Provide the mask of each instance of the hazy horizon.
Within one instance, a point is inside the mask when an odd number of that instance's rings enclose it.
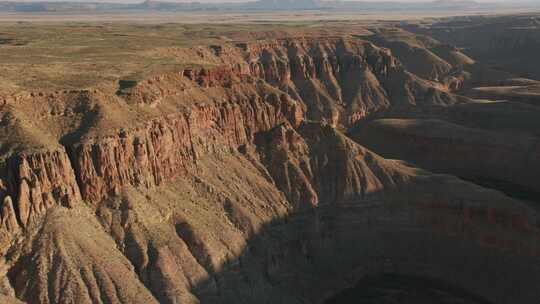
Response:
[[[144,0],[0,0],[0,2],[92,2],[115,3],[137,3],[144,2]],[[480,3],[505,3],[509,4],[526,3],[540,3],[540,0],[446,0],[449,1],[472,1]],[[156,1],[173,2],[187,2],[185,3],[193,2],[209,3],[244,2],[250,2],[256,0],[158,0]],[[340,0],[342,1],[365,2],[392,2],[415,3],[428,3],[438,1],[436,0]],[[332,0],[321,0],[324,1],[334,1]]]

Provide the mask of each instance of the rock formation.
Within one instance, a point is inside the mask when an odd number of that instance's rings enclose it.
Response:
[[[441,172],[446,172],[465,177],[497,180],[520,186],[538,193],[540,189],[535,181],[539,179],[540,169],[540,141],[534,136],[518,136],[514,134],[504,134],[468,128],[439,120],[419,119],[382,119],[370,122],[354,133],[353,138],[384,156],[389,158],[404,159],[415,163],[422,167]]]
[[[535,188],[540,152],[538,142],[531,134],[500,141],[489,131],[473,130],[436,120],[394,121],[372,119],[389,115],[427,115],[433,112],[448,114],[462,106],[477,105],[471,99],[453,94],[447,82],[441,80],[459,60],[469,61],[455,50],[452,56],[436,55],[438,45],[424,55],[437,59],[430,71],[411,71],[388,49],[354,37],[309,37],[250,42],[177,51],[196,55],[213,66],[193,68],[108,87],[78,91],[38,92],[7,97],[0,109],[1,162],[0,177],[0,255],[2,259],[0,278],[0,297],[36,303],[320,303],[368,275],[392,272],[439,279],[459,286],[494,303],[535,303],[538,298],[538,222],[537,212],[528,203],[450,176],[431,173],[403,162],[383,158],[362,144],[393,157],[394,144],[408,145],[398,156],[445,173],[473,175],[469,170],[494,178],[509,178],[515,183]]]

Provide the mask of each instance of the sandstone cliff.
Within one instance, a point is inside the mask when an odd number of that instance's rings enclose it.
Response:
[[[258,139],[263,155],[262,159],[276,183],[277,187],[285,193],[289,200],[298,206],[308,203],[313,206],[321,204],[343,204],[361,200],[372,199],[381,193],[395,188],[406,181],[408,177],[397,174],[394,170],[394,164],[357,145],[329,125],[322,126],[318,124],[305,123],[296,130],[289,126],[280,126]]]
[[[213,62],[220,62],[224,67],[208,69],[185,70],[180,74],[169,74],[146,80],[129,89],[117,92],[122,99],[95,91],[41,93],[15,97],[4,106],[8,115],[22,115],[22,122],[15,116],[15,122],[25,138],[30,131],[25,122],[34,124],[32,131],[40,149],[50,149],[51,144],[41,142],[49,127],[65,124],[69,128],[53,132],[65,144],[69,159],[63,147],[54,152],[37,153],[24,156],[15,155],[6,161],[3,191],[6,200],[3,224],[13,229],[15,216],[23,227],[53,204],[69,205],[80,199],[79,192],[85,200],[96,203],[112,194],[118,194],[123,185],[151,187],[186,173],[195,166],[198,155],[228,147],[233,148],[252,143],[256,133],[270,129],[285,121],[297,126],[305,114],[308,119],[327,121],[334,125],[349,125],[371,113],[393,106],[400,107],[418,104],[443,104],[457,102],[456,98],[438,90],[407,72],[387,50],[381,49],[366,41],[334,38],[322,40],[304,39],[241,44],[233,47],[214,47],[202,53]],[[138,107],[148,107],[156,112],[145,118],[132,113]],[[120,117],[131,117],[139,121],[131,128],[121,128]],[[24,146],[8,132],[9,140],[15,147]],[[172,105],[178,113],[161,114]],[[35,107],[33,112],[24,111],[24,107]],[[53,113],[44,113],[50,108],[55,109]]]
[[[75,180],[75,176],[66,152],[62,150],[27,155],[17,155],[8,159],[2,171],[2,199],[4,203],[2,214],[2,221],[8,231],[15,231],[19,225],[25,227],[39,219],[44,213],[46,209],[54,205],[60,205],[66,207],[70,207],[81,199],[78,185]]]
[[[186,50],[172,50],[175,55],[195,54],[213,66],[193,68],[126,83],[120,82],[97,89],[56,92],[39,92],[8,97],[1,108],[1,138],[0,201],[2,274],[0,293],[32,303],[261,303],[318,303],[368,274],[401,270],[405,272],[463,283],[491,300],[500,298],[504,278],[513,277],[521,283],[520,303],[532,303],[538,294],[530,288],[538,274],[529,266],[538,259],[536,213],[529,205],[447,175],[433,174],[398,161],[385,159],[348,138],[340,131],[373,115],[448,108],[471,100],[452,94],[440,83],[417,76],[406,69],[390,50],[361,39],[325,37],[269,40]],[[488,258],[490,264],[504,259],[508,266],[498,270],[479,263],[479,259],[459,260],[470,254]],[[474,281],[475,273],[497,278],[490,292],[485,280]],[[508,149],[500,153],[519,157]],[[464,265],[459,272],[451,265]],[[531,157],[530,167],[539,162]],[[449,256],[452,247],[457,254]]]
[[[434,104],[443,105],[465,102],[465,98],[448,94],[442,86],[419,78],[406,70],[389,49],[379,47],[365,40],[346,38],[301,38],[297,39],[282,39],[256,43],[239,43],[232,47],[213,47],[213,53],[202,55],[212,62],[218,62],[219,68],[187,69],[177,75],[171,75],[150,81],[150,86],[146,82],[124,92],[128,99],[136,102],[151,103],[177,93],[171,86],[180,83],[184,77],[203,87],[231,87],[237,81],[252,82],[251,77],[264,80],[270,85],[286,93],[305,107],[307,118],[317,120],[323,120],[335,125],[349,125],[371,113],[386,109],[391,106],[430,105]]]

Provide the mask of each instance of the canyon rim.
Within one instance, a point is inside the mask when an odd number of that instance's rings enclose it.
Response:
[[[480,4],[466,1],[436,1],[428,9],[405,3],[401,18],[386,18],[381,10],[396,11],[392,4],[292,1],[283,10],[266,1],[245,4],[185,4],[147,1],[143,4],[0,2],[0,303],[314,303],[459,303],[526,304],[540,301],[540,63],[540,16],[530,7]]]

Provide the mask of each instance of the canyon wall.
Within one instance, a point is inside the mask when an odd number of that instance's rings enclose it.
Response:
[[[2,169],[1,190],[1,197],[3,204],[1,220],[4,232],[11,233],[15,232],[21,227],[26,227],[34,223],[42,216],[46,209],[54,205],[60,205],[66,207],[70,207],[81,199],[80,191],[75,179],[75,175],[66,152],[62,150],[41,152],[29,155],[22,154],[9,158]]]
[[[29,219],[54,204],[67,205],[80,199],[79,191],[85,200],[95,203],[118,191],[124,185],[151,187],[184,173],[196,163],[197,154],[215,149],[215,142],[234,148],[251,143],[256,133],[267,130],[285,121],[297,125],[305,114],[308,119],[327,121],[334,125],[349,125],[371,113],[393,106],[406,106],[424,103],[456,102],[446,93],[432,94],[434,98],[423,96],[434,89],[407,72],[388,50],[379,48],[368,42],[336,38],[323,40],[279,40],[267,43],[239,44],[234,47],[213,47],[206,51],[206,56],[224,63],[223,67],[209,69],[185,70],[179,74],[165,75],[143,81],[131,89],[117,92],[131,105],[157,107],[168,99],[184,100],[180,93],[195,87],[203,92],[218,87],[227,89],[221,102],[206,99],[205,103],[188,106],[186,110],[154,118],[149,121],[124,130],[109,130],[105,138],[93,142],[91,135],[87,141],[65,145],[71,164],[65,151],[61,149],[54,153],[31,155],[28,170],[25,161],[17,160],[18,156],[7,162],[4,188],[6,225],[13,225],[11,210],[18,212],[19,225],[26,226]],[[50,96],[49,100],[77,99],[77,92],[51,93],[40,92],[26,96],[32,104]],[[237,96],[238,86],[256,86],[262,79],[273,89],[257,90],[248,96]],[[105,94],[81,91],[78,103],[83,103],[92,98],[99,98]],[[19,98],[12,98],[9,103],[16,108]],[[74,171],[79,187],[70,175]],[[58,168],[43,168],[51,163]],[[18,176],[13,174],[13,170],[21,172]]]
[[[280,98],[275,95],[268,95],[266,100],[259,96],[237,103],[227,102],[220,104],[197,105],[187,113],[172,114],[167,117],[157,119],[134,131],[122,133],[97,143],[86,143],[75,145],[70,151],[84,199],[93,202],[98,202],[111,194],[118,193],[120,188],[125,185],[148,187],[156,186],[195,169],[198,156],[205,153],[214,153],[224,149],[234,149],[251,143],[255,133],[267,130],[284,121],[296,121],[301,119],[302,115],[301,109],[296,106],[286,97]]]
[[[407,160],[425,168],[439,172],[447,172],[466,178],[505,181],[533,192],[539,193],[540,189],[537,182],[540,172],[540,142],[535,136],[522,136],[510,133],[506,134],[468,128],[440,120],[428,119],[383,119],[370,122],[355,131],[352,135],[354,139],[385,157]]]
[[[446,175],[433,174],[398,161],[385,159],[348,138],[340,131],[374,114],[390,109],[398,112],[417,107],[448,107],[471,100],[451,94],[442,86],[408,72],[390,51],[363,40],[348,38],[303,39],[299,38],[191,50],[215,67],[190,68],[137,81],[130,87],[121,82],[99,90],[45,93],[40,92],[7,99],[2,108],[1,135],[6,137],[0,179],[2,255],[6,257],[6,275],[0,279],[0,293],[34,303],[177,303],[318,303],[369,274],[391,272],[444,279],[496,303],[511,303],[511,299],[533,304],[538,297],[534,283],[539,273],[534,266],[538,263],[536,211],[527,204]],[[508,277],[520,283],[515,292],[508,293]],[[500,153],[514,155],[510,148]]]

